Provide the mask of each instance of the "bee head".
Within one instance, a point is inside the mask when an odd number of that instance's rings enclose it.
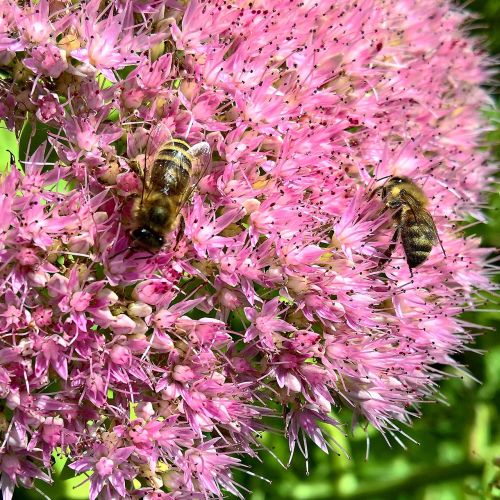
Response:
[[[150,249],[159,249],[163,246],[164,242],[163,236],[152,230],[146,227],[140,227],[134,230],[133,230],[131,234],[134,239],[142,245]]]
[[[407,179],[403,178],[404,177],[392,176],[389,181],[390,183],[399,184],[405,182],[406,182]]]
[[[406,177],[402,177],[392,176],[382,188],[382,197],[385,198],[391,191],[394,187],[408,182],[408,178]]]
[[[408,183],[409,179],[405,177],[392,176],[386,183],[382,188],[382,197],[385,201],[386,205],[391,208],[397,208],[401,205],[401,201],[399,193],[402,188]]]

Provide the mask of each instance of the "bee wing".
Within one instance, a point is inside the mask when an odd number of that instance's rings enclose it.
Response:
[[[141,195],[141,203],[146,198],[147,198],[153,187],[151,181],[153,165],[157,154],[162,146],[172,140],[172,136],[165,122],[160,122],[153,126],[146,142],[144,150],[144,155],[143,176],[142,181],[143,187]]]
[[[444,256],[446,257],[446,252],[443,245],[441,240],[436,226],[434,220],[432,216],[428,211],[424,209],[425,216],[429,225],[433,230],[434,234],[434,243],[439,243],[440,246]]]
[[[439,243],[443,253],[446,258],[446,253],[441,240],[436,226],[433,217],[430,212],[426,209],[420,206],[419,202],[411,195],[407,192],[403,190],[400,191],[400,196],[404,203],[408,205],[412,211],[413,215],[418,223],[423,224],[430,228],[433,234],[433,245]]]
[[[146,144],[145,153],[148,157],[154,158],[162,146],[171,141],[172,141],[172,136],[168,126],[165,121],[161,121],[152,128]]]
[[[186,191],[180,204],[177,213],[178,216],[184,206],[191,197],[192,194],[197,187],[202,178],[205,176],[210,164],[211,154],[211,150],[210,145],[206,142],[200,142],[191,147],[187,152],[197,161],[199,160],[201,164],[201,168],[198,168],[198,172],[193,176],[195,180],[192,184],[191,188]]]

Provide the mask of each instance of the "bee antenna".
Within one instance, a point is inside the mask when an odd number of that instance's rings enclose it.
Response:
[[[122,250],[116,253],[109,257],[110,260],[113,259],[118,256],[124,253],[129,250],[133,249],[132,248],[131,246],[127,246]]]
[[[387,175],[383,177],[375,179],[374,180],[373,178],[374,182],[378,182],[385,179],[392,177],[394,176],[392,174],[388,174],[390,175]]]
[[[130,247],[126,247],[118,252],[117,252],[109,257],[110,260],[113,259],[119,255],[120,255],[130,249]]]

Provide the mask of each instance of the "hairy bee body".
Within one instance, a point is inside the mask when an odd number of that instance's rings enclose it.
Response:
[[[401,239],[409,267],[414,268],[423,263],[428,257],[433,247],[436,243],[436,239],[434,231],[427,223],[419,221],[413,213],[411,209],[405,207],[402,211],[399,223],[401,228]]]
[[[400,235],[410,270],[422,264],[428,257],[433,247],[439,240],[436,228],[432,216],[427,209],[428,200],[422,189],[409,178],[392,176],[382,188],[382,194],[386,207],[394,210],[393,219],[396,224],[396,231],[393,237],[393,243],[386,253],[387,258],[392,253],[395,243]]]
[[[207,143],[200,143],[193,148],[186,142],[181,139],[172,139],[159,149],[153,162],[150,175],[144,178],[143,194],[135,200],[133,208],[133,216],[135,228],[132,232],[132,237],[143,246],[151,250],[158,250],[163,246],[165,234],[171,232],[178,224],[181,217],[180,211],[186,199],[192,184],[191,177],[194,158],[199,154],[203,154],[210,150]]]

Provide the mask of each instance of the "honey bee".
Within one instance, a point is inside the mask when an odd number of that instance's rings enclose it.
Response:
[[[201,142],[191,146],[184,140],[177,138],[171,138],[160,147],[153,158],[149,176],[145,167],[141,173],[136,164],[133,168],[141,174],[143,183],[141,196],[136,198],[132,209],[133,229],[131,233],[132,238],[141,246],[153,252],[158,250],[164,245],[166,235],[179,226],[175,246],[179,243],[184,231],[184,221],[182,217],[181,210],[185,203],[190,197],[197,184],[193,175],[193,165],[196,159],[200,157],[210,158],[211,148],[207,142]],[[198,180],[203,176],[204,170]]]
[[[427,209],[429,201],[422,189],[408,177],[391,176],[387,182],[380,188],[383,200],[386,208],[393,210],[392,219],[396,225],[396,229],[389,246],[381,263],[383,265],[391,256],[400,237],[410,271],[426,261],[433,247],[439,242],[444,255],[446,254],[440,239],[432,216]]]

